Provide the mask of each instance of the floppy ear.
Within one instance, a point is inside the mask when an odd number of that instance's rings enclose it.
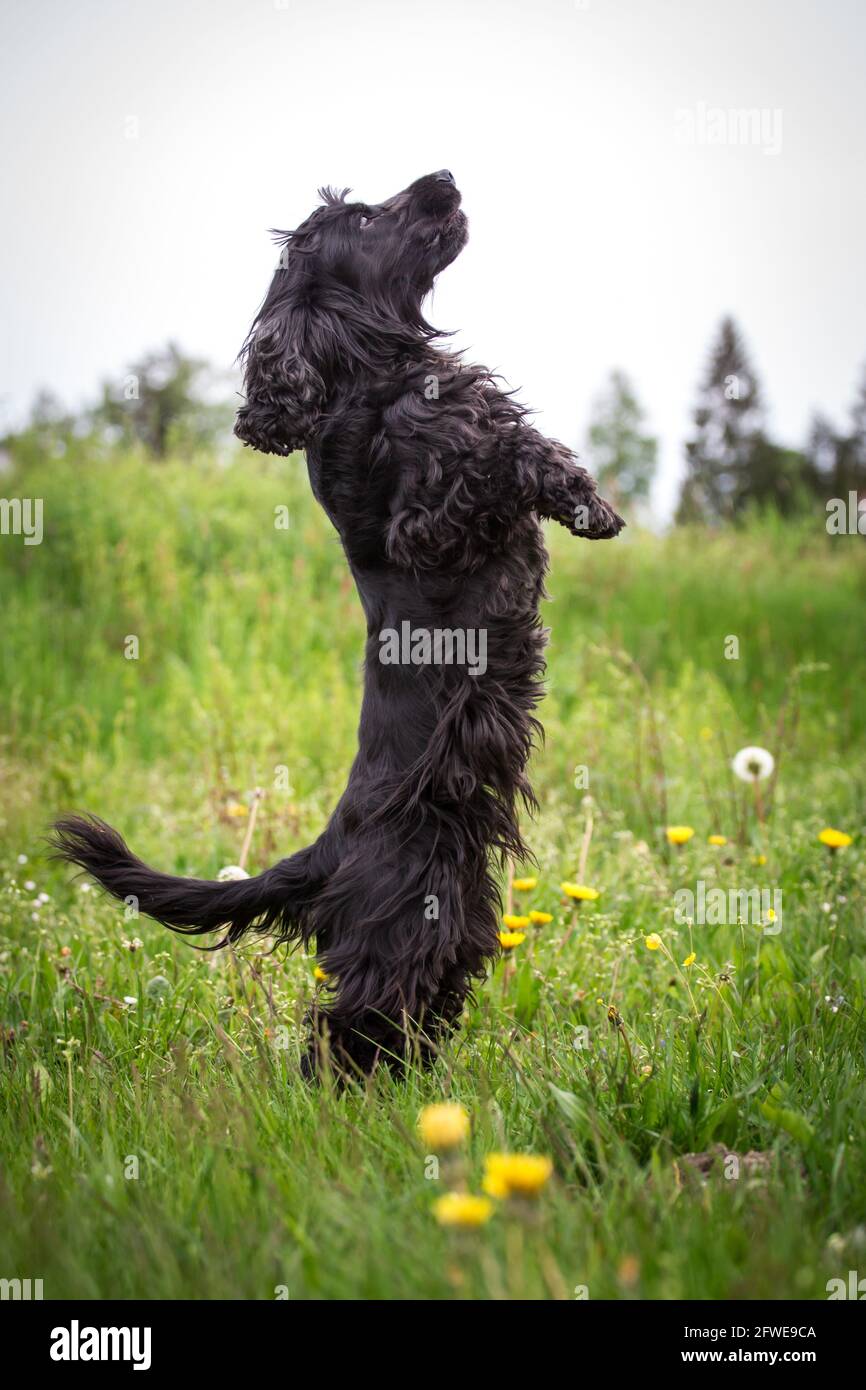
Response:
[[[313,308],[316,270],[315,233],[310,229],[289,233],[273,233],[282,246],[279,262],[264,302],[254,321],[240,355],[244,368],[245,404],[239,409],[234,429],[239,438],[260,452],[286,455],[305,446],[319,419],[325,400],[325,386],[319,370],[329,340],[326,326]]]
[[[269,317],[255,323],[243,352],[246,402],[238,411],[234,432],[245,443],[261,452],[285,455],[304,447],[317,422],[324,403],[325,389],[320,375],[306,358],[304,348],[304,313],[287,305],[285,318]]]

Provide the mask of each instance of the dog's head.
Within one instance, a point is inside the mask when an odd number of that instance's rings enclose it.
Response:
[[[431,335],[420,309],[438,273],[454,260],[468,240],[467,220],[460,208],[461,196],[449,171],[442,170],[422,177],[394,196],[376,205],[347,201],[348,191],[321,190],[322,205],[293,232],[276,234],[281,246],[280,261],[267,296],[244,346],[246,404],[239,410],[234,433],[257,450],[285,455],[305,444],[315,427],[332,383],[359,367],[381,368],[383,358]]]

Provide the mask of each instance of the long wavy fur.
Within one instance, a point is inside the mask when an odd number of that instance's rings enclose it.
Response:
[[[538,617],[547,561],[539,518],[550,517],[589,540],[612,537],[623,524],[569,451],[531,429],[524,410],[486,370],[442,349],[421,308],[435,277],[463,248],[468,229],[452,177],[440,170],[378,206],[346,202],[348,191],[321,190],[322,204],[300,228],[280,235],[280,265],[242,351],[247,395],[235,425],[238,436],[256,449],[283,455],[305,447],[312,489],[338,531],[365,612],[368,632],[358,750],[345,790],[321,838],[252,879],[224,884],[156,873],[134,856],[116,831],[94,817],[67,816],[55,824],[58,854],[90,872],[105,889],[183,935],[220,932],[219,947],[253,932],[287,942],[314,942],[333,992],[312,1026],[310,1061],[315,1068],[326,1031],[330,1053],[345,1070],[369,1071],[380,1057],[399,1065],[412,1032],[427,1058],[461,1013],[468,991],[498,949],[499,894],[494,870],[497,857],[529,858],[518,824],[520,804],[534,805],[525,769],[536,734],[545,636]],[[382,664],[381,633],[409,628],[486,634],[486,670],[451,664]]]

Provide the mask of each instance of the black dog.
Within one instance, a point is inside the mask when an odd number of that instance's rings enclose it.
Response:
[[[525,771],[538,721],[531,714],[541,696],[544,636],[538,613],[547,561],[539,518],[551,518],[590,540],[614,537],[624,524],[567,449],[528,426],[523,408],[497,388],[488,371],[432,346],[437,335],[420,310],[436,276],[467,243],[467,224],[453,177],[445,170],[421,178],[385,203],[370,207],[325,190],[322,205],[296,231],[282,235],[281,263],[244,347],[246,403],[238,413],[236,434],[257,450],[284,455],[305,448],[312,490],[340,535],[366,616],[368,633],[358,752],[344,793],[320,839],[249,881],[223,883],[163,876],[136,860],[117,833],[99,820],[70,816],[57,823],[58,850],[119,898],[135,897],[142,911],[182,934],[225,930],[223,945],[253,931],[284,941],[314,941],[333,993],[324,1014],[331,1052],[345,1068],[369,1071],[378,1058],[403,1059],[409,1029],[426,1055],[459,1015],[468,990],[498,948],[499,892],[491,870],[495,855],[527,858],[517,821],[518,801],[535,804]],[[311,1057],[319,1055],[321,1020],[314,1031]]]

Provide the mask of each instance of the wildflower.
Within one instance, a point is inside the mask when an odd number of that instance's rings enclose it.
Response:
[[[238,818],[246,817],[249,813],[249,809],[243,802],[233,801],[228,803],[225,809],[227,814],[231,817]]]
[[[713,730],[708,726],[703,726],[700,730],[700,736],[702,740],[707,741],[711,740],[714,736]]]
[[[566,881],[560,884],[562,892],[569,898],[576,901],[594,901],[598,899],[600,895],[600,890],[582,885]]]
[[[739,750],[735,755],[732,761],[732,769],[738,778],[748,783],[753,783],[766,779],[773,771],[775,764],[773,756],[765,749],[755,746],[749,746]]]
[[[20,865],[25,865],[28,861],[28,856],[22,853],[17,856],[17,863]]]
[[[143,947],[143,941],[136,937],[131,939],[125,939],[121,942],[122,948],[133,954]]]
[[[828,827],[821,831],[818,837],[819,841],[832,851],[842,848],[848,847],[852,842],[852,837],[846,833],[839,830]]]
[[[684,967],[691,967],[695,963],[696,959],[696,952],[691,952],[684,960],[682,963]]]
[[[325,982],[329,979],[329,975],[320,966],[316,965],[313,972],[314,979],[321,984]]]
[[[660,949],[662,945],[662,939],[660,935],[656,933],[652,933],[645,938],[645,944],[646,948],[652,951]]]
[[[693,836],[695,832],[692,827],[684,825],[666,827],[666,835],[668,840],[671,844],[679,847],[687,843]]]
[[[438,1223],[443,1226],[476,1228],[485,1224],[493,1214],[494,1209],[492,1201],[488,1197],[456,1192],[450,1192],[438,1198],[433,1205],[433,1213]]]
[[[651,1064],[647,1064],[641,1067],[641,1075],[648,1077],[652,1074],[653,1068]]]
[[[509,914],[505,914],[502,919],[503,925],[508,929],[519,930],[529,925],[531,919],[527,916]]]
[[[524,932],[516,931],[500,931],[498,935],[500,946],[505,950],[511,950],[523,943],[526,937]]]
[[[767,856],[762,853],[754,856],[754,863],[759,866],[764,866],[767,862]]]
[[[217,876],[217,881],[222,882],[240,881],[250,878],[248,872],[238,865],[228,865],[221,869]]]
[[[523,877],[514,879],[512,885],[516,891],[529,891],[536,888],[538,881],[536,877]]]
[[[534,910],[529,913],[529,918],[530,922],[536,925],[546,925],[553,921],[553,915],[549,913],[541,911]]]
[[[728,844],[727,837],[719,834],[713,834],[708,837],[708,845],[720,847]]]
[[[505,1200],[509,1195],[509,1189],[507,1184],[501,1175],[488,1172],[482,1180],[482,1190],[489,1196],[499,1200]]]
[[[26,880],[24,883],[24,888],[28,891],[33,891],[36,887],[36,883],[32,880]]]
[[[463,1105],[455,1102],[444,1102],[426,1106],[421,1110],[418,1120],[418,1129],[423,1142],[435,1151],[455,1147],[464,1141],[469,1134],[470,1124],[469,1116]]]
[[[514,1154],[494,1153],[485,1158],[485,1173],[495,1186],[499,1185],[508,1196],[536,1196],[549,1179],[553,1170],[552,1160],[547,1156],[528,1154]]]

